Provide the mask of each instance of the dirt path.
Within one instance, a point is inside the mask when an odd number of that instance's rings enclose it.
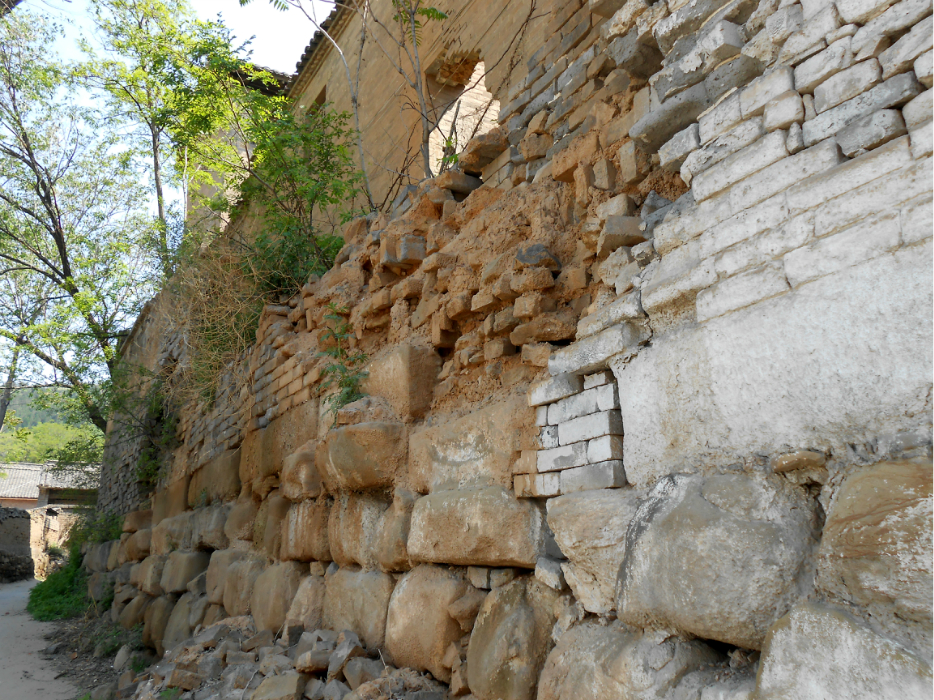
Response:
[[[30,589],[38,582],[32,579],[10,584],[0,584],[0,700],[69,700],[80,695],[79,688],[63,679],[56,679],[57,671],[39,652],[51,643],[43,637],[56,629],[54,623],[36,622],[25,610]]]

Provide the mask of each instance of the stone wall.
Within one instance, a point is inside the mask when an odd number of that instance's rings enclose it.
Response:
[[[373,690],[345,665],[351,652],[431,675],[456,695],[491,700],[634,698],[920,698],[931,696],[932,327],[931,5],[905,0],[657,2],[600,0],[554,10],[502,100],[499,128],[469,143],[458,170],[423,182],[389,213],[349,223],[334,267],[286,303],[266,307],[250,359],[251,388],[228,399],[219,415],[191,413],[152,509],[128,514],[122,539],[90,551],[91,591],[99,598],[115,583],[113,617],[129,628],[143,622],[145,641],[169,657],[140,682],[138,698],[168,685],[263,684],[254,698],[270,697],[278,682],[320,690],[307,676],[334,664],[327,681]],[[369,356],[366,398],[331,412],[326,386],[329,303],[346,310],[356,347]],[[242,624],[251,624],[247,657],[222,644],[211,669],[190,659]]]
[[[12,508],[0,508],[0,583],[5,583],[33,577],[33,562],[30,550],[30,516],[28,512],[20,509]]]

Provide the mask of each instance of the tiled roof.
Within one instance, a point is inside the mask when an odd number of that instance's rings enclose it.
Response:
[[[296,64],[296,70],[290,79],[287,88],[291,88],[313,56],[321,42],[325,40],[323,32],[319,30],[316,31],[300,59]],[[337,18],[340,13],[347,11],[347,8],[338,3],[325,20],[320,25],[324,31],[328,31]]]
[[[0,498],[38,499],[39,493],[38,485],[43,471],[43,465],[23,463],[12,463],[10,464],[0,464],[0,472],[5,473],[5,477],[0,478]]]
[[[9,463],[0,465],[0,472],[5,473],[6,477],[0,479],[0,498],[11,498],[38,499],[40,486],[44,488],[60,489],[81,488],[82,480],[78,474],[58,473],[53,472],[48,469],[52,464]]]

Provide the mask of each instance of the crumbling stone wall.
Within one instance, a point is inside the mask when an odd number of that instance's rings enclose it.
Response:
[[[189,639],[222,618],[247,615],[271,647],[264,658],[218,654],[215,673],[251,684],[344,665],[350,649],[433,675],[454,693],[482,699],[929,697],[931,692],[931,305],[932,301],[931,4],[869,0],[792,3],[704,0],[689,3],[604,0],[557,10],[503,104],[500,128],[470,143],[457,170],[422,183],[389,213],[350,223],[334,267],[286,303],[266,307],[250,362],[252,388],[213,442],[186,435],[150,510],[128,514],[123,537],[88,553],[95,596],[115,582],[114,619],[129,627],[144,623],[144,639],[159,652],[177,647],[161,669],[140,681],[138,697],[167,685],[213,683],[208,668],[190,660],[220,631]],[[365,398],[331,413],[321,383],[330,303],[347,310],[357,347],[370,357]],[[356,634],[339,659],[329,632],[316,633],[307,664],[286,654],[303,632],[321,629]]]
[[[5,583],[33,577],[33,562],[30,552],[30,517],[28,512],[20,509],[0,507],[0,583]]]

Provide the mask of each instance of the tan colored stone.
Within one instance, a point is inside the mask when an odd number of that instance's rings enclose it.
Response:
[[[279,558],[281,543],[282,523],[291,505],[289,501],[280,495],[279,490],[274,490],[261,503],[254,520],[253,537],[254,546],[260,545],[263,552],[271,559]]]
[[[165,649],[162,643],[165,629],[175,605],[174,598],[166,596],[159,596],[147,608],[144,614],[144,626],[142,640],[144,644],[155,649],[158,656],[164,655]]]
[[[250,606],[254,583],[265,567],[265,560],[255,555],[248,555],[230,563],[227,568],[227,575],[223,593],[223,601],[224,607],[229,615],[234,616],[247,615],[250,611]]]
[[[201,508],[192,512],[191,521],[191,547],[197,549],[220,550],[228,547],[228,538],[225,532],[225,526],[232,508],[229,504],[218,503],[206,508]]]
[[[251,601],[251,610],[257,629],[278,632],[282,627],[302,578],[309,569],[297,562],[282,562],[269,567],[255,580]]]
[[[553,609],[558,596],[556,592],[531,577],[523,577],[490,592],[486,598],[474,625],[467,653],[468,685],[475,696],[484,700],[532,700],[535,696],[539,673],[552,646],[551,633],[555,620]]]
[[[182,513],[188,508],[187,501],[189,482],[188,475],[171,483],[165,489],[157,490],[152,499],[153,504],[152,513],[152,524],[154,528],[164,519],[173,517]]]
[[[128,604],[125,607],[119,616],[119,624],[125,629],[130,630],[143,622],[146,609],[152,601],[152,597],[144,593],[140,593]]]
[[[190,637],[192,630],[189,621],[191,606],[194,596],[186,591],[179,599],[174,606],[164,629],[162,643],[164,649],[169,650]]]
[[[447,611],[449,605],[464,595],[472,586],[459,574],[449,569],[431,565],[421,565],[399,578],[390,600],[386,628],[386,645],[395,665],[415,668],[422,671],[430,671],[435,678],[450,683],[450,667],[445,667],[443,660],[446,651],[451,644],[459,640],[463,633],[459,624]]]
[[[356,567],[342,567],[335,572],[326,575],[326,588],[324,600],[324,625],[327,629],[336,630],[348,629],[356,633],[369,649],[376,649],[385,646],[386,621],[389,602],[395,583],[392,576],[378,571],[363,571]]]
[[[266,428],[250,433],[245,437],[241,455],[240,476],[242,483],[253,482],[254,490],[267,478],[279,475],[286,457],[298,450],[300,446],[315,438],[318,432],[318,400],[311,400],[292,408],[279,417],[270,422]]]
[[[225,587],[229,568],[233,563],[247,556],[246,552],[230,549],[213,552],[206,573],[206,594],[210,604],[223,604]]]
[[[387,399],[398,416],[407,422],[423,416],[430,406],[438,372],[441,368],[441,359],[432,347],[405,344],[393,347],[370,362],[367,368],[368,376],[364,382],[363,389],[365,393]]]
[[[159,555],[165,554],[178,549],[189,549],[191,545],[191,521],[192,511],[186,511],[172,517],[162,519],[159,523],[154,526],[151,537],[151,553]]]
[[[311,561],[331,561],[330,547],[328,537],[328,522],[330,510],[330,501],[326,499],[319,499],[293,503],[282,523],[282,528],[280,558],[284,560]]]
[[[470,413],[462,418],[413,433],[410,439],[409,454],[409,468],[410,488],[421,492],[477,486],[499,485],[511,489],[513,464],[522,449],[532,446],[524,444],[523,437],[538,434],[534,422],[534,412],[520,396]]]
[[[231,509],[224,527],[224,532],[230,540],[243,540],[252,541],[253,537],[254,524],[258,509],[258,505],[251,497],[247,496],[242,499]]]
[[[578,492],[552,499],[548,502],[548,523],[562,552],[568,559],[561,568],[576,597],[588,612],[604,614],[616,609],[615,591],[617,574],[625,556],[627,530],[641,500],[638,493],[622,489]]]
[[[322,628],[324,624],[323,618],[324,600],[326,588],[325,580],[323,576],[313,574],[303,578],[297,590],[286,615],[286,628],[291,624],[301,624],[305,630],[314,630]]]
[[[929,458],[908,461],[886,462],[859,469],[848,476],[837,491],[824,526],[818,557],[817,585],[828,597],[864,608],[878,621],[886,621],[900,628],[907,619],[919,623],[929,632],[932,622],[932,567],[931,563],[932,521],[932,463]]]
[[[554,180],[570,183],[574,182],[574,173],[580,163],[588,163],[599,149],[599,138],[597,133],[591,132],[575,139],[567,148],[556,154],[552,161],[552,176]]]
[[[274,675],[266,677],[252,695],[252,700],[300,700],[306,683],[307,676],[296,673],[290,673],[281,675]]]
[[[188,491],[188,506],[195,507],[237,499],[241,489],[241,483],[239,474],[241,451],[239,449],[225,451],[202,466],[191,475]]]
[[[805,469],[814,469],[822,467],[826,463],[826,458],[824,454],[820,452],[809,450],[803,450],[784,454],[772,460],[772,465],[773,471],[779,473]]]
[[[317,440],[313,440],[304,444],[295,452],[285,458],[280,479],[280,491],[282,495],[292,501],[300,501],[310,498],[316,498],[321,494],[323,489],[320,475],[315,462],[315,453],[317,446]]]
[[[176,551],[169,555],[164,567],[160,584],[162,589],[166,593],[180,593],[187,590],[188,583],[198,575],[207,569],[210,561],[210,555],[204,552],[182,552]]]
[[[408,543],[409,556],[413,562],[445,563],[462,565],[515,566],[534,568],[537,558],[544,553],[544,517],[539,505],[529,500],[517,500],[513,494],[500,487],[438,492],[419,499],[414,506]]]
[[[419,494],[400,488],[395,488],[392,505],[382,515],[376,546],[376,559],[380,569],[387,572],[406,571],[411,568],[407,548],[407,544],[410,527],[412,510]]]
[[[134,532],[126,542],[125,550],[127,559],[134,562],[143,560],[149,555],[151,542],[151,530],[147,529],[142,529]]]
[[[150,529],[152,525],[153,512],[151,510],[133,511],[125,515],[122,528],[123,532],[134,533],[143,529]]]
[[[617,623],[607,625],[588,620],[574,626],[562,635],[546,660],[539,679],[537,700],[604,700],[610,698],[702,697],[739,699],[748,698],[747,694],[681,694],[681,682],[688,673],[707,667],[724,675],[722,667],[712,666],[723,658],[700,640],[685,641],[661,631],[637,631]]]
[[[158,596],[162,595],[161,581],[165,564],[167,559],[167,555],[150,555],[141,563],[138,575],[138,586],[141,591],[152,596]]]
[[[377,568],[377,546],[379,539],[382,514],[387,509],[389,504],[381,498],[364,494],[343,494],[335,499],[331,508],[328,524],[328,538],[331,556],[335,562],[343,566],[358,564],[368,569]]]
[[[407,449],[406,427],[401,423],[371,421],[332,429],[326,439],[328,454],[324,477],[330,491],[381,488],[392,486],[398,474],[404,473]]]

